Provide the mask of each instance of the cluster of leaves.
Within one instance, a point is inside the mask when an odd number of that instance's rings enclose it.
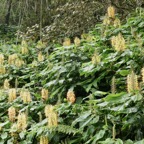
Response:
[[[16,35],[15,34],[17,30],[17,27],[16,26],[12,26],[2,25],[1,23],[0,28],[0,38],[1,42],[6,42],[11,43],[9,42],[14,42],[15,39],[16,41]]]
[[[12,124],[9,120],[7,111],[10,106],[14,106],[18,112],[26,111],[28,116],[28,124],[27,129],[21,132],[17,133],[16,138],[18,143],[22,144],[29,143],[27,144],[38,143],[40,135],[44,135],[47,136],[50,142],[48,143],[71,144],[84,144],[97,144],[135,144],[144,143],[144,138],[143,127],[144,123],[143,88],[143,83],[138,91],[134,91],[128,94],[126,87],[126,76],[133,70],[138,76],[139,83],[141,80],[141,69],[144,67],[143,62],[144,58],[143,43],[144,31],[143,33],[144,13],[143,9],[137,9],[136,13],[131,15],[124,24],[117,28],[111,25],[98,24],[89,34],[82,36],[80,45],[72,44],[68,46],[62,46],[58,44],[51,44],[40,49],[37,44],[28,42],[29,46],[28,47],[29,52],[26,54],[21,54],[22,45],[1,45],[0,52],[4,54],[5,60],[4,64],[7,72],[0,75],[1,83],[1,87],[6,78],[9,79],[11,87],[16,87],[18,97],[12,103],[8,102],[8,93],[1,88],[0,95],[0,128],[1,126],[0,135],[1,133],[0,142],[3,143],[14,143],[15,137],[11,133],[17,132],[16,130],[11,128]],[[47,127],[47,120],[44,114],[44,107],[48,104],[53,104],[58,113],[58,127]],[[124,36],[126,43],[126,47],[125,51],[116,51],[111,45],[111,37],[116,35],[120,33]],[[24,65],[20,67],[13,65],[9,65],[7,61],[9,54],[17,53],[19,57],[25,61]],[[28,88],[31,92],[32,102],[24,104],[19,96],[19,92],[22,87]],[[76,103],[72,104],[65,100],[66,94],[69,89],[73,89],[76,96]],[[43,87],[49,89],[49,97],[47,101],[42,101],[40,91]],[[116,93],[111,93],[111,80],[114,75],[116,79]],[[92,58],[95,53],[97,53],[101,60],[97,63],[93,63]],[[44,61],[36,61],[40,50],[44,56]]]

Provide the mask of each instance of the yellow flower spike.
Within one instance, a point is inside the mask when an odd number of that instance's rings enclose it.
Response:
[[[114,94],[116,93],[116,83],[115,76],[113,76],[111,84],[111,93]]]
[[[137,75],[132,71],[131,74],[130,73],[127,77],[127,89],[128,93],[130,93],[135,90],[139,90],[138,81]]]
[[[74,42],[76,46],[79,46],[81,42],[81,40],[77,37],[75,37]]]
[[[71,90],[70,89],[67,93],[67,101],[72,102],[70,103],[74,103],[76,99],[76,97],[73,91]]]
[[[94,36],[88,35],[87,34],[86,41],[88,42],[92,42],[94,40]]]
[[[6,72],[5,66],[1,65],[0,66],[0,74],[5,74]]]
[[[118,27],[121,26],[121,23],[119,19],[117,17],[114,21],[114,27]]]
[[[45,107],[45,116],[48,117],[49,115],[49,113],[53,112],[54,108],[52,105],[48,105],[46,106]]]
[[[20,93],[21,98],[23,101],[23,103],[30,103],[32,101],[31,96],[31,95],[28,89],[22,89]]]
[[[2,54],[0,54],[0,65],[3,65],[4,61],[4,55]]]
[[[36,67],[38,63],[36,62],[38,61],[34,60],[33,61],[31,64],[32,67]]]
[[[85,33],[84,32],[81,36],[81,39],[86,39],[87,38],[87,34]]]
[[[0,132],[2,130],[2,126],[0,126]]]
[[[40,144],[48,144],[49,142],[48,143],[48,138],[44,136],[41,136],[40,139]]]
[[[28,45],[26,41],[24,40],[22,40],[21,45],[21,53],[23,54],[27,54],[29,52],[27,46],[28,48]]]
[[[43,57],[41,50],[38,54],[38,61],[40,62],[44,60],[44,55]]]
[[[53,113],[49,113],[48,120],[48,127],[52,127],[55,126],[55,128],[58,124],[58,117],[56,112],[51,112]]]
[[[48,98],[48,90],[46,89],[42,89],[41,92],[41,96],[43,100],[47,100]]]
[[[51,127],[59,125],[58,124],[58,116],[56,112],[54,110],[54,106],[50,105],[47,105],[45,108],[45,116],[47,117],[48,121],[48,127]]]
[[[16,89],[14,88],[10,89],[9,88],[8,96],[9,94],[8,101],[11,102],[16,99]]]
[[[42,48],[46,47],[46,44],[44,43],[40,40],[37,42],[36,48],[42,49]]]
[[[63,46],[70,46],[71,44],[71,42],[70,38],[65,38],[63,44]]]
[[[24,54],[28,54],[29,51],[27,47],[22,46],[21,49],[21,53]]]
[[[116,37],[114,36],[112,36],[111,41],[111,45],[114,47],[116,44]]]
[[[111,44],[114,48],[116,51],[124,51],[126,48],[125,40],[121,34],[120,33],[116,36],[113,36],[111,39]]]
[[[24,64],[24,61],[19,59],[16,59],[15,62],[15,66],[20,67]]]
[[[17,126],[18,130],[22,131],[26,129],[27,127],[27,117],[25,113],[19,113],[18,117],[17,120],[18,118],[17,122]]]
[[[18,57],[17,54],[11,54],[13,55],[9,55],[8,60],[8,64],[15,64],[15,60],[19,58]]]
[[[109,25],[110,24],[110,20],[108,16],[104,16],[106,17],[103,19],[103,25]]]
[[[22,46],[27,47],[27,42],[24,40],[22,40],[21,44]]]
[[[16,111],[14,107],[10,107],[8,110],[9,121],[10,120],[12,122],[14,122],[16,117]]]
[[[109,6],[107,10],[108,17],[113,18],[115,18],[115,8],[113,6]]]
[[[131,82],[131,76],[129,74],[127,77],[127,90],[129,94],[132,90],[131,87],[132,89]]]
[[[7,79],[5,79],[3,86],[5,90],[9,89],[10,83],[9,85],[9,80]]]
[[[141,71],[142,79],[143,84],[144,82],[144,66]]]
[[[100,63],[101,59],[99,55],[95,52],[93,56],[92,57],[92,64],[94,64],[95,65]]]

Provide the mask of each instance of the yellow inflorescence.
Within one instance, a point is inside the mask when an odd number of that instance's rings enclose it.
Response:
[[[0,54],[0,65],[3,65],[4,61],[4,55],[2,54]]]
[[[32,63],[31,62],[32,67],[36,67],[38,63],[35,59]]]
[[[45,108],[45,116],[47,117],[48,121],[48,126],[50,127],[59,125],[58,124],[58,117],[57,112],[54,111],[54,106],[50,105],[47,105]]]
[[[27,54],[29,52],[27,46],[28,48],[27,42],[23,40],[21,44],[21,53],[23,54]]]
[[[20,95],[23,101],[23,103],[28,103],[32,101],[30,93],[28,89],[22,89],[22,92],[21,90]]]
[[[70,46],[71,45],[71,41],[70,38],[65,38],[64,43],[63,41],[63,46]]]
[[[4,89],[7,89],[5,90],[9,89],[10,83],[9,85],[9,80],[7,79],[6,78],[3,85]]]
[[[48,98],[48,90],[46,89],[42,89],[41,92],[41,96],[43,100],[47,100]]]
[[[76,99],[76,97],[73,91],[71,90],[70,89],[67,93],[67,101],[72,102],[70,103],[74,103]]]
[[[25,113],[19,113],[17,122],[17,126],[18,130],[20,130],[21,131],[26,129],[27,125],[27,117]]]
[[[27,47],[22,46],[21,49],[21,53],[24,54],[28,54],[28,52],[29,52]]]
[[[116,81],[115,83],[116,79],[115,81],[115,76],[113,76],[111,86],[111,93],[114,94],[116,93],[116,83],[115,85]]]
[[[24,64],[24,61],[20,59],[16,59],[15,62],[15,66],[20,67]]]
[[[113,6],[109,6],[107,10],[108,17],[113,18],[115,18],[115,8]]]
[[[15,64],[15,60],[18,59],[18,55],[16,54],[11,54],[13,55],[9,55],[8,60],[8,64]]]
[[[135,90],[139,90],[138,81],[137,75],[132,71],[131,74],[130,73],[127,77],[127,89],[128,93],[130,93]]]
[[[92,57],[92,64],[97,65],[95,64],[99,64],[101,60],[99,55],[95,52],[93,56]]]
[[[58,117],[56,112],[53,112],[49,114],[48,119],[48,126],[50,127],[59,125],[58,124]]]
[[[18,66],[16,67],[21,67],[24,63],[24,61],[19,58],[17,54],[11,54],[13,55],[9,55],[8,60],[8,64]]]
[[[49,142],[48,143],[48,138],[44,136],[41,136],[40,139],[40,144],[48,144]]]
[[[46,47],[46,44],[40,40],[37,42],[36,48],[42,49],[42,48]]]
[[[111,40],[111,44],[114,48],[116,44],[116,36],[112,36]]]
[[[16,89],[14,88],[10,89],[9,88],[8,96],[9,94],[8,101],[11,102],[16,99]]]
[[[14,107],[10,107],[8,110],[9,121],[10,120],[12,122],[14,122],[16,117],[16,111]]]
[[[111,21],[110,21],[109,17],[106,16],[103,21],[103,24],[106,25],[110,25]]]
[[[114,48],[116,51],[124,51],[126,48],[125,40],[121,34],[120,33],[116,36],[113,36],[111,39],[111,44]]]
[[[81,42],[81,40],[77,37],[75,37],[74,42],[76,46],[79,46]]]
[[[81,34],[81,39],[86,39],[87,35],[88,34],[85,33]]]
[[[41,50],[38,54],[38,61],[40,62],[44,60],[44,55],[43,57]]]
[[[0,132],[2,130],[2,126],[0,126]]]
[[[27,42],[24,40],[22,40],[21,44],[22,46],[27,47]]]
[[[114,27],[118,27],[121,26],[121,23],[119,19],[117,17],[114,21]]]
[[[0,65],[0,74],[5,74],[6,72],[5,66],[4,65]]]
[[[87,35],[86,40],[88,42],[92,42],[94,40],[94,36],[90,35]]]
[[[115,27],[120,27],[121,25],[121,23],[118,17],[117,19],[115,16],[115,8],[113,6],[109,6],[111,7],[108,7],[106,16],[105,17],[103,20],[103,25],[109,26],[107,25],[113,25]]]
[[[50,105],[47,105],[45,108],[45,116],[48,117],[50,115],[48,114],[54,111],[54,106]]]
[[[141,71],[142,77],[142,81],[144,84],[144,69],[143,67]]]

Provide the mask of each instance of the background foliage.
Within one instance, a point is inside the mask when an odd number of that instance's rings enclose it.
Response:
[[[128,1],[122,0],[121,1],[115,0],[117,1],[109,0],[78,0],[80,1],[74,0],[35,0],[36,1],[30,0],[1,0],[0,3],[0,10],[1,8],[0,17],[0,21],[2,25],[5,24],[17,25],[19,30],[20,29],[27,34],[25,35],[28,37],[34,33],[36,39],[39,39],[40,34],[36,32],[38,31],[42,31],[41,36],[43,36],[43,39],[47,41],[48,40],[53,40],[53,39],[57,40],[66,36],[67,37],[71,37],[80,36],[81,33],[83,33],[87,32],[93,28],[97,22],[101,21],[101,17],[105,14],[107,7],[111,4],[115,6],[119,14],[121,15],[122,19],[123,19],[128,15],[130,11],[134,10],[137,7],[143,6],[144,4],[143,0],[126,0]],[[26,27],[31,27],[36,24],[40,25],[39,26],[39,28],[35,30],[34,31],[32,27],[29,33],[28,31],[27,33]]]

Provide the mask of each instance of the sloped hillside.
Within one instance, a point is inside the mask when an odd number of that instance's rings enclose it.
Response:
[[[113,7],[109,7],[106,15],[103,20],[103,24],[97,24],[94,29],[87,34],[82,34],[80,38],[76,37],[73,41],[68,38],[63,41],[63,45],[55,43],[49,44],[41,42],[35,43],[23,40],[21,44],[1,44],[0,49],[0,131],[0,144],[56,144],[139,144],[144,143],[144,90],[144,29],[144,9],[138,9],[133,13],[124,21],[120,21]]]

